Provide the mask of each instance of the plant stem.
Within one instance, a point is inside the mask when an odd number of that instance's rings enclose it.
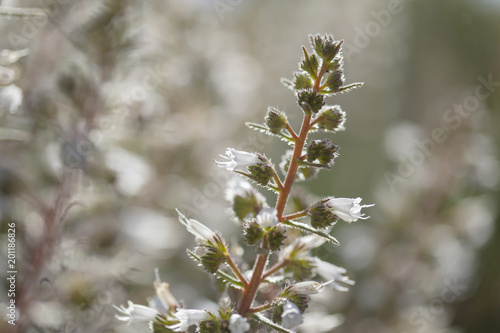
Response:
[[[312,114],[305,113],[298,137],[288,124],[287,129],[295,140],[294,149],[286,177],[278,196],[276,206],[278,221],[284,221],[283,213],[299,167],[299,163],[306,140],[311,127],[311,122]],[[248,314],[261,282],[263,278],[263,274],[269,257],[269,246],[266,238],[264,238],[261,245],[261,252],[257,257],[254,266],[252,277],[247,287],[244,288],[237,312],[245,318]],[[321,80],[327,69],[327,62],[323,63],[312,88],[319,92]]]
[[[230,255],[228,253],[227,258],[227,262],[228,264],[235,274],[243,284],[245,288],[248,287],[248,282],[242,274],[241,272],[235,264]]]
[[[273,274],[283,267],[286,266],[287,262],[285,259],[284,261],[280,262],[277,263],[266,272],[263,274],[261,280],[263,280],[269,276]]]
[[[293,184],[295,180],[296,173],[298,169],[299,165],[296,161],[301,157],[303,148],[309,131],[311,115],[305,113],[300,133],[295,143],[293,153],[288,171],[283,186],[284,186],[283,190],[279,194],[278,199],[276,204],[277,214],[278,219],[281,221],[283,220],[283,214],[286,204],[289,195]]]
[[[266,238],[264,238],[261,246],[263,253],[259,254],[256,260],[253,271],[252,277],[248,285],[248,287],[243,289],[243,294],[237,312],[241,315],[245,317],[249,310],[257,292],[258,288],[260,284],[262,274],[265,268],[269,254],[269,248],[268,243]]]
[[[290,220],[306,216],[309,210],[308,209],[288,215],[284,216],[283,215],[283,220]]]

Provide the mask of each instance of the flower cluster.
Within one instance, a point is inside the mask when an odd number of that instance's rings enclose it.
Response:
[[[368,218],[361,210],[374,205],[361,205],[362,198],[329,197],[308,204],[307,208],[296,211],[286,210],[292,187],[296,180],[304,180],[316,175],[321,169],[330,169],[339,153],[339,147],[327,139],[308,141],[308,134],[320,130],[333,133],[344,130],[345,114],[339,105],[326,105],[326,97],[358,87],[360,83],[345,85],[345,80],[341,47],[343,43],[328,35],[310,37],[313,50],[311,54],[303,47],[304,56],[292,81],[283,80],[284,84],[294,92],[303,115],[303,121],[300,129],[297,133],[289,123],[284,112],[274,107],[269,107],[263,124],[248,123],[248,127],[279,137],[291,145],[292,149],[285,153],[280,164],[283,175],[278,172],[274,164],[261,153],[241,151],[228,147],[216,165],[236,174],[227,186],[226,197],[232,207],[234,220],[241,225],[243,242],[256,249],[252,271],[242,272],[244,259],[237,253],[232,253],[221,235],[198,221],[188,218],[178,211],[179,221],[195,236],[196,246],[193,250],[188,250],[189,255],[209,273],[215,275],[231,289],[232,300],[226,293],[222,296],[216,313],[201,309],[184,309],[169,291],[167,283],[161,282],[158,275],[155,282],[156,295],[148,307],[129,303],[128,307],[116,307],[120,313],[116,318],[130,323],[136,321],[147,321],[154,332],[186,332],[191,325],[197,325],[197,332],[223,332],[240,333],[263,327],[280,332],[292,332],[303,322],[302,315],[307,309],[312,295],[322,292],[326,288],[332,288],[338,291],[345,291],[355,282],[346,275],[346,269],[312,256],[312,250],[328,242],[339,244],[331,234],[332,228],[339,219],[349,223]],[[273,191],[277,197],[276,201],[271,207],[250,181]],[[263,284],[267,286],[265,295],[259,293]],[[308,217],[308,223],[300,220]]]

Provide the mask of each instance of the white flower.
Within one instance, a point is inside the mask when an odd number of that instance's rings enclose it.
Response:
[[[282,326],[289,329],[293,329],[303,323],[302,315],[299,309],[293,302],[287,301],[287,302],[283,307],[283,312],[281,316],[282,322]]]
[[[250,329],[250,325],[247,321],[247,319],[238,314],[231,314],[229,322],[229,329],[231,333],[242,333],[246,332]]]
[[[215,232],[198,221],[193,219],[189,219],[177,210],[179,216],[179,220],[186,228],[189,232],[196,236],[196,240],[199,245],[208,243],[208,242],[214,245],[217,243],[215,239],[217,235]]]
[[[122,313],[124,315],[114,315],[118,320],[125,321],[129,324],[133,322],[144,322],[144,321],[148,322],[154,320],[159,313],[155,309],[145,306],[141,305],[137,305],[128,300],[128,308],[126,308],[122,305],[121,307],[113,306],[116,310]]]
[[[303,282],[297,283],[291,286],[289,290],[292,294],[299,294],[303,295],[316,294],[323,291],[326,285],[327,285],[333,281],[329,281],[325,283],[321,283],[314,281],[305,281]]]
[[[203,310],[191,309],[179,309],[174,315],[179,321],[179,323],[166,326],[170,329],[176,332],[183,332],[187,330],[189,326],[193,325],[203,320],[210,319],[210,314]]]
[[[2,109],[7,111],[12,114],[16,113],[19,109],[22,103],[23,95],[23,91],[17,85],[11,84],[2,88],[0,91],[0,113]]]
[[[259,225],[266,228],[274,226],[278,223],[277,211],[275,208],[271,208],[267,207],[268,208],[263,208],[258,214],[256,218]]]
[[[338,217],[346,222],[354,222],[360,219],[366,219],[370,217],[361,213],[361,209],[367,207],[371,207],[375,204],[365,205],[360,205],[362,199],[358,197],[354,199],[350,198],[330,198],[326,203],[333,211]]]
[[[261,203],[265,203],[266,199],[257,191],[253,187],[250,183],[240,177],[232,177],[228,183],[225,193],[225,199],[232,203],[236,196],[244,197],[249,196],[253,196],[257,198]]]
[[[348,288],[338,283],[339,281],[346,284],[353,285],[356,283],[348,277],[341,274],[346,274],[346,269],[327,262],[323,261],[318,258],[314,258],[316,273],[326,280],[330,281],[334,288],[339,291],[348,291]]]
[[[160,301],[163,307],[165,312],[169,309],[174,310],[180,306],[177,301],[171,292],[169,288],[169,284],[161,281],[158,268],[155,268],[155,273],[156,279],[154,282],[154,286],[158,300]]]
[[[249,166],[256,165],[261,161],[257,155],[252,153],[236,150],[232,148],[227,148],[224,155],[219,155],[229,161],[221,161],[223,162],[215,161],[217,166],[226,168],[228,170],[233,171],[238,168],[243,169]]]

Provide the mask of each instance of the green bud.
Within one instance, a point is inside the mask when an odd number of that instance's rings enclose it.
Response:
[[[345,113],[338,104],[333,106],[323,109],[320,114],[321,120],[318,124],[318,128],[333,131],[339,131],[344,130],[345,117]]]
[[[299,176],[301,179],[302,180],[312,179],[316,177],[318,173],[318,169],[317,168],[309,167],[300,167],[299,170],[300,174]]]
[[[298,91],[304,89],[312,88],[313,86],[313,82],[311,78],[307,73],[303,72],[297,72],[295,73],[294,74],[294,80],[293,85],[295,90]]]
[[[198,323],[197,332],[202,333],[210,333],[219,332],[219,325],[218,320],[204,320]]]
[[[310,36],[310,40],[313,47],[317,55],[323,59],[324,61],[328,63],[334,59],[340,52],[343,41],[335,41],[332,35],[319,36],[321,35],[313,35],[315,36]]]
[[[287,265],[284,269],[285,273],[291,273],[294,279],[298,281],[305,280],[309,278],[313,275],[314,264],[311,260],[306,258],[298,259],[289,260]]]
[[[265,233],[263,229],[254,221],[247,223],[244,227],[243,235],[245,242],[249,245],[254,245],[263,238],[263,237]]]
[[[233,210],[238,219],[242,220],[251,213],[255,217],[258,212],[262,209],[262,202],[255,196],[250,193],[246,196],[235,195],[233,201]]]
[[[307,161],[312,162],[316,160],[324,164],[328,164],[332,162],[335,157],[336,159],[339,146],[335,145],[328,140],[315,140],[307,147]]]
[[[266,186],[273,177],[275,173],[274,169],[272,165],[266,158],[259,154],[258,157],[262,162],[248,167],[249,173],[249,177],[261,185]]]
[[[229,328],[229,321],[227,320],[222,320],[220,323],[220,333],[231,333],[230,329]]]
[[[226,256],[219,250],[215,247],[207,245],[202,245],[195,248],[195,252],[201,259],[201,263],[204,269],[208,272],[213,274],[218,270],[220,265],[226,261]]]
[[[281,324],[282,320],[282,315],[284,310],[283,305],[278,305],[273,308],[272,317],[272,321],[278,324]]]
[[[311,226],[317,229],[323,229],[333,225],[337,222],[338,218],[331,210],[329,206],[323,202],[319,202],[308,210],[308,215],[310,216]]]
[[[284,239],[286,238],[285,234],[286,230],[284,227],[280,226],[275,226],[268,230],[266,234],[266,237],[268,241],[269,245],[269,249],[272,251],[278,251],[283,244]]]
[[[295,304],[299,309],[301,313],[303,313],[307,310],[308,306],[308,302],[309,303],[311,299],[309,295],[303,294],[291,294],[287,296],[289,300]]]
[[[288,122],[285,114],[279,110],[275,108],[271,107],[269,107],[266,116],[265,121],[267,126],[272,133],[277,134],[283,129],[286,128]]]
[[[345,78],[343,69],[341,68],[329,73],[326,77],[326,81],[325,82],[327,86],[330,90],[332,92],[338,92],[345,82]]]
[[[322,94],[318,93],[315,89],[310,88],[308,89],[303,89],[299,91],[297,96],[298,98],[298,103],[300,107],[304,110],[304,112],[309,114],[313,113],[317,113],[322,107],[325,103],[325,98]]]
[[[306,49],[303,46],[304,58],[301,62],[300,65],[300,69],[301,69],[306,72],[310,75],[312,79],[316,79],[319,65],[319,62],[317,56],[313,54],[313,55],[309,56]]]

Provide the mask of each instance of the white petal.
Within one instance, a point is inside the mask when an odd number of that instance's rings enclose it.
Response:
[[[258,214],[256,218],[257,218],[257,223],[263,227],[267,227],[266,228],[274,226],[278,223],[277,212],[278,211],[274,208],[265,207]]]
[[[282,326],[289,329],[293,329],[303,323],[302,315],[298,307],[292,302],[288,301],[283,307],[283,312],[281,316],[282,320]]]
[[[205,241],[211,242],[212,244],[216,244],[215,239],[216,233],[198,221],[193,219],[189,219],[177,210],[179,217],[179,221],[185,226],[188,231],[197,237]]]
[[[247,319],[238,314],[232,314],[230,318],[229,327],[230,332],[233,333],[242,333],[246,332],[250,329],[250,325],[247,321]]]

